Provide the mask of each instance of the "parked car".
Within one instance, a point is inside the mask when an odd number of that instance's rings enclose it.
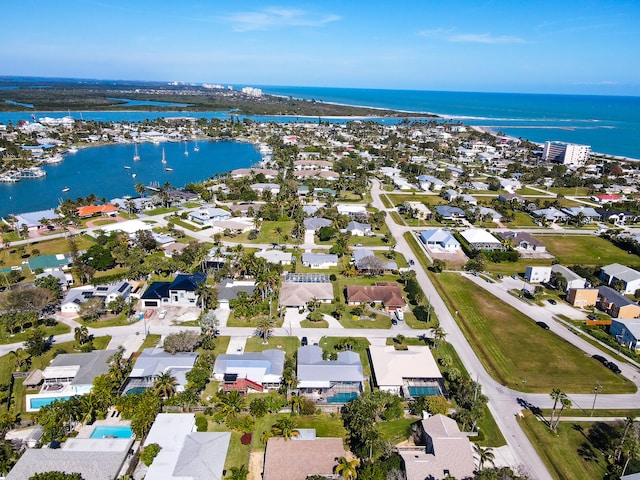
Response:
[[[409,265],[413,266],[414,264],[415,266],[415,261],[412,259],[409,260]]]
[[[166,317],[167,311],[168,310],[161,310],[159,313],[158,318],[160,319],[164,319]]]
[[[595,354],[591,357],[594,359],[605,365],[608,363],[605,357],[604,357],[601,355]]]
[[[597,320],[597,317],[595,315],[591,314],[586,317],[590,320]]]
[[[402,310],[395,310],[395,315],[397,319],[397,320],[402,321],[404,320],[404,314]]]
[[[556,305],[557,303],[557,301],[553,299],[548,299],[548,302],[552,305]]]
[[[398,323],[397,319],[393,318],[391,318],[391,321],[392,325],[397,325]]]
[[[613,362],[607,362],[605,365],[612,371],[615,373],[621,373],[621,371],[619,367]]]
[[[504,277],[504,275],[502,274],[498,274],[497,277],[499,279],[503,279]]]
[[[539,321],[535,323],[540,327],[546,330],[549,330],[550,327],[545,322]]]
[[[305,336],[303,336],[301,340],[301,346],[307,346],[308,344],[308,338]]]
[[[516,274],[512,274],[511,277],[512,279],[516,279],[516,280],[518,279],[518,275]]]

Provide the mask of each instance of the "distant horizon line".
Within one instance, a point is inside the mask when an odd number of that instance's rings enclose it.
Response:
[[[624,94],[590,93],[524,92],[489,90],[456,90],[434,89],[402,88],[378,87],[349,87],[339,86],[264,84],[228,82],[217,82],[211,81],[199,82],[172,80],[150,80],[118,79],[79,77],[48,76],[20,75],[1,74],[0,80],[14,79],[55,80],[59,81],[94,82],[114,82],[148,84],[162,84],[168,86],[173,83],[185,86],[201,86],[205,84],[214,84],[237,87],[238,86],[244,86],[274,88],[307,88],[311,89],[318,88],[341,90],[362,90],[385,91],[403,91],[426,92],[451,93],[494,94],[527,95],[569,96],[582,97],[620,97],[639,98],[640,94]]]

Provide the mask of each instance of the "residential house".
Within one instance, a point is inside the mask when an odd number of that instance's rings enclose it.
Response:
[[[636,319],[622,318],[616,318],[618,319],[613,319],[609,328],[610,334],[615,337],[618,343],[627,347],[636,353],[640,351],[640,320]]]
[[[120,473],[130,456],[130,452],[134,442],[134,438],[68,438],[57,448],[27,448],[6,477],[6,480],[23,480],[31,478],[38,474],[44,474],[48,472],[71,472],[79,474],[83,479],[102,480],[115,480],[120,477]]]
[[[255,168],[240,168],[240,169],[231,170],[230,174],[233,179],[241,178],[247,176],[259,175],[260,174],[264,175],[264,178],[270,180],[275,179],[279,174],[278,170],[271,169]]]
[[[126,233],[130,238],[136,235],[138,231],[150,231],[154,228],[152,225],[145,223],[140,220],[134,219],[135,220],[130,220],[102,226],[101,228],[105,234],[109,234],[113,232],[121,232]]]
[[[601,219],[600,215],[595,209],[591,207],[580,206],[578,207],[573,207],[563,208],[563,211],[570,217],[577,219],[581,217],[583,219],[583,223],[590,223],[593,221],[597,221]]]
[[[262,194],[268,191],[274,196],[279,194],[280,190],[280,185],[276,183],[257,183],[250,185],[251,189],[258,194]]]
[[[460,232],[460,234],[468,244],[471,249],[485,251],[503,251],[506,249],[501,242],[489,232],[485,230],[477,228],[472,228]]]
[[[188,219],[199,224],[212,226],[216,222],[230,219],[232,214],[228,211],[217,207],[203,206],[188,213]]]
[[[324,218],[317,218],[314,217],[310,218],[304,218],[304,224],[305,230],[309,232],[314,232],[318,230],[323,227],[329,227],[332,225],[332,221],[328,219]]]
[[[597,288],[569,288],[567,294],[567,302],[575,307],[582,308],[592,307],[596,306],[599,292]]]
[[[336,207],[339,215],[346,215],[354,219],[367,219],[368,215],[365,205],[355,204],[338,204]]]
[[[87,218],[92,217],[97,215],[115,217],[118,212],[118,208],[115,206],[107,204],[102,205],[93,205],[78,207],[76,211],[77,216],[81,218]]]
[[[44,272],[36,275],[36,279],[45,278],[51,276],[57,279],[59,284],[63,291],[66,291],[74,282],[72,274],[64,272],[60,270],[53,270],[55,271]]]
[[[522,184],[518,179],[512,178],[500,178],[498,179],[500,186],[500,188],[505,190],[509,192],[513,192],[522,188]]]
[[[241,294],[245,294],[248,298],[254,293],[256,286],[254,280],[246,280],[242,281],[233,279],[225,278],[219,284],[217,288],[218,294],[218,300],[220,307],[229,308],[230,301],[238,299]]]
[[[552,273],[556,273],[561,274],[567,283],[566,291],[573,288],[581,289],[585,288],[587,283],[586,279],[580,276],[568,268],[564,266],[559,264],[551,265]]]
[[[417,177],[418,184],[421,189],[425,191],[441,191],[446,184],[441,180],[433,176],[429,175],[421,175]]]
[[[614,318],[636,318],[640,317],[640,305],[626,297],[610,287],[605,286],[601,286],[596,288],[598,289],[598,300],[596,305],[598,308]]]
[[[489,217],[491,221],[495,222],[499,222],[503,220],[503,215],[498,212],[494,209],[488,207],[481,206],[477,207],[471,207],[470,210],[478,215],[481,220],[484,220]]]
[[[547,222],[555,223],[566,220],[567,214],[558,209],[554,207],[549,207],[549,208],[534,210],[531,215],[536,218],[541,219]]]
[[[349,234],[350,232],[352,236],[369,236],[373,234],[372,229],[370,224],[361,223],[356,221],[352,221],[347,224],[346,230]]]
[[[441,414],[437,414],[419,422],[419,432],[421,448],[399,449],[403,461],[407,480],[444,480],[450,477],[462,479],[473,477],[476,466],[473,455],[473,451],[471,443],[466,435],[460,431],[456,421]]]
[[[362,273],[370,273],[375,274],[380,273],[398,271],[397,262],[384,260],[376,256],[373,251],[365,248],[358,248],[353,251],[352,256],[353,262],[357,270]]]
[[[203,480],[207,479],[222,480],[231,436],[231,432],[197,432],[195,424],[195,414],[189,413],[160,413],[156,418],[145,440],[145,445],[158,444],[160,450],[143,477],[147,480]]]
[[[15,220],[14,224],[18,230],[20,230],[26,227],[30,231],[37,230],[47,224],[56,222],[61,217],[52,209],[42,211],[28,212],[14,215]],[[45,219],[45,223],[40,222]]]
[[[186,375],[193,367],[198,357],[197,352],[178,352],[174,354],[168,353],[162,348],[145,348],[137,359],[122,389],[123,393],[138,393],[143,390],[152,386],[159,376],[166,373],[170,373],[176,380],[176,392],[183,392],[187,383]]]
[[[381,391],[385,391],[409,399],[427,395],[443,395],[444,387],[442,376],[436,362],[428,346],[408,346],[406,350],[397,350],[392,346],[382,346],[370,345],[369,350],[372,365],[374,382]]]
[[[305,480],[312,475],[318,475],[328,478],[333,478],[334,467],[337,465],[336,458],[350,456],[344,447],[343,438],[320,438],[309,434],[307,429],[298,429],[299,435],[288,441],[283,438],[276,437],[268,439],[264,456],[264,469],[261,480]]]
[[[460,196],[456,191],[452,189],[447,189],[449,190],[446,190],[443,196],[445,200],[449,201],[450,202],[454,200]]]
[[[65,297],[62,301],[60,308],[62,313],[79,313],[81,309],[82,304],[93,298],[103,298],[106,305],[120,297],[125,300],[129,299],[131,292],[131,284],[125,280],[108,284],[102,284],[95,286],[88,285],[70,289],[66,292]]]
[[[316,269],[326,269],[338,266],[338,256],[335,254],[313,253],[302,253],[302,264],[305,266]]]
[[[262,250],[255,253],[255,258],[264,258],[267,262],[272,264],[289,265],[292,263],[292,253],[280,250],[272,249],[270,250]]]
[[[402,310],[406,307],[406,302],[403,297],[401,288],[397,283],[391,282],[379,282],[372,286],[350,285],[346,286],[346,300],[348,305],[369,304],[373,303],[380,304],[388,311]]]
[[[315,299],[322,303],[331,303],[334,299],[333,286],[329,279],[329,276],[324,274],[288,274],[281,286],[280,290],[279,305],[283,307],[305,308],[310,300]]]
[[[546,246],[540,241],[527,232],[514,232],[508,231],[506,232],[499,232],[497,233],[499,237],[506,241],[511,238],[514,249],[525,252],[529,252],[546,253]]]
[[[620,210],[604,209],[596,209],[596,212],[601,215],[602,220],[604,220],[614,224],[620,226],[624,225],[628,223],[635,223],[640,220],[640,216],[637,214],[632,212]]]
[[[297,376],[298,382],[297,389],[299,394],[318,402],[331,404],[346,403],[361,394],[364,390],[364,379],[362,363],[358,353],[351,351],[339,352],[336,360],[324,360],[322,347],[313,345],[308,345],[299,348],[297,354]]]
[[[464,203],[469,204],[467,205],[477,206],[478,204],[477,199],[471,195],[469,194],[462,194],[461,197]]]
[[[548,283],[551,277],[552,269],[548,266],[527,266],[525,273],[525,280],[530,283]]]
[[[615,283],[619,283],[622,287],[622,292],[625,294],[633,294],[636,290],[640,289],[640,272],[620,264],[613,264],[602,267],[600,275],[600,279],[607,285],[612,285]]]
[[[234,218],[227,220],[221,220],[212,222],[212,234],[230,232],[234,234],[240,234],[248,232],[256,228],[254,220],[244,217],[242,218]]]
[[[35,257],[28,258],[28,265],[31,273],[36,273],[36,271],[49,272],[71,269],[72,261],[70,255],[58,254],[42,255]]]
[[[173,282],[153,282],[146,290],[141,297],[143,307],[178,306],[187,307],[192,306],[196,306],[198,298],[197,291],[200,284],[206,282],[206,275],[201,273],[196,273],[192,274],[178,274]]]
[[[432,213],[431,211],[424,203],[415,201],[405,201],[403,206],[404,206],[406,212],[413,218],[420,220],[427,220],[431,219]]]
[[[454,253],[459,252],[461,248],[458,240],[452,235],[450,231],[441,229],[431,229],[420,232],[419,236],[422,242],[432,251],[438,253]]]
[[[92,389],[95,378],[108,372],[111,365],[111,357],[116,354],[117,350],[96,350],[86,353],[58,354],[42,372],[43,385],[38,394],[27,394],[25,399],[27,412],[34,412],[58,399],[67,399],[73,396],[88,394]]]
[[[216,358],[213,371],[213,375],[216,380],[224,382],[222,388],[227,391],[233,390],[261,392],[265,390],[278,389],[281,383],[285,360],[285,351],[276,349],[270,349],[259,352],[250,352],[231,354],[219,354]]]
[[[457,220],[465,218],[466,214],[461,208],[453,206],[447,205],[437,205],[435,208],[437,217],[440,221],[443,220]]]

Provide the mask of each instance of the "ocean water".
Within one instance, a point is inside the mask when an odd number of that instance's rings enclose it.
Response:
[[[66,154],[62,163],[42,166],[48,176],[38,179],[24,179],[16,183],[0,183],[0,217],[12,214],[55,208],[62,199],[83,197],[93,193],[102,198],[110,199],[127,195],[137,196],[135,189],[136,183],[150,184],[156,182],[162,185],[168,182],[179,188],[189,183],[202,181],[218,173],[222,173],[238,168],[248,167],[260,161],[261,155],[252,144],[233,142],[198,142],[200,152],[193,152],[195,142],[185,142],[190,155],[184,156],[185,143],[139,144],[138,150],[141,160],[133,162],[134,145],[112,145],[80,149],[76,154]],[[166,164],[162,164],[162,151],[164,147]],[[173,168],[171,172],[165,171],[166,167]],[[66,187],[70,188],[68,192],[61,192]]]
[[[486,127],[495,132],[499,131],[511,136],[541,143],[548,140],[556,140],[589,145],[597,152],[640,159],[640,97],[568,95],[493,93],[330,88],[312,87],[262,86],[264,93],[335,103],[401,110],[409,112],[433,113],[454,121],[460,121],[470,125]]]

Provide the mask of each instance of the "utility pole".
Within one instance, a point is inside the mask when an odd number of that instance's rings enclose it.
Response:
[[[593,402],[590,416],[593,417],[593,415],[596,403],[598,392],[601,387],[602,389],[602,385],[599,384],[599,381],[594,388],[594,398]]]

